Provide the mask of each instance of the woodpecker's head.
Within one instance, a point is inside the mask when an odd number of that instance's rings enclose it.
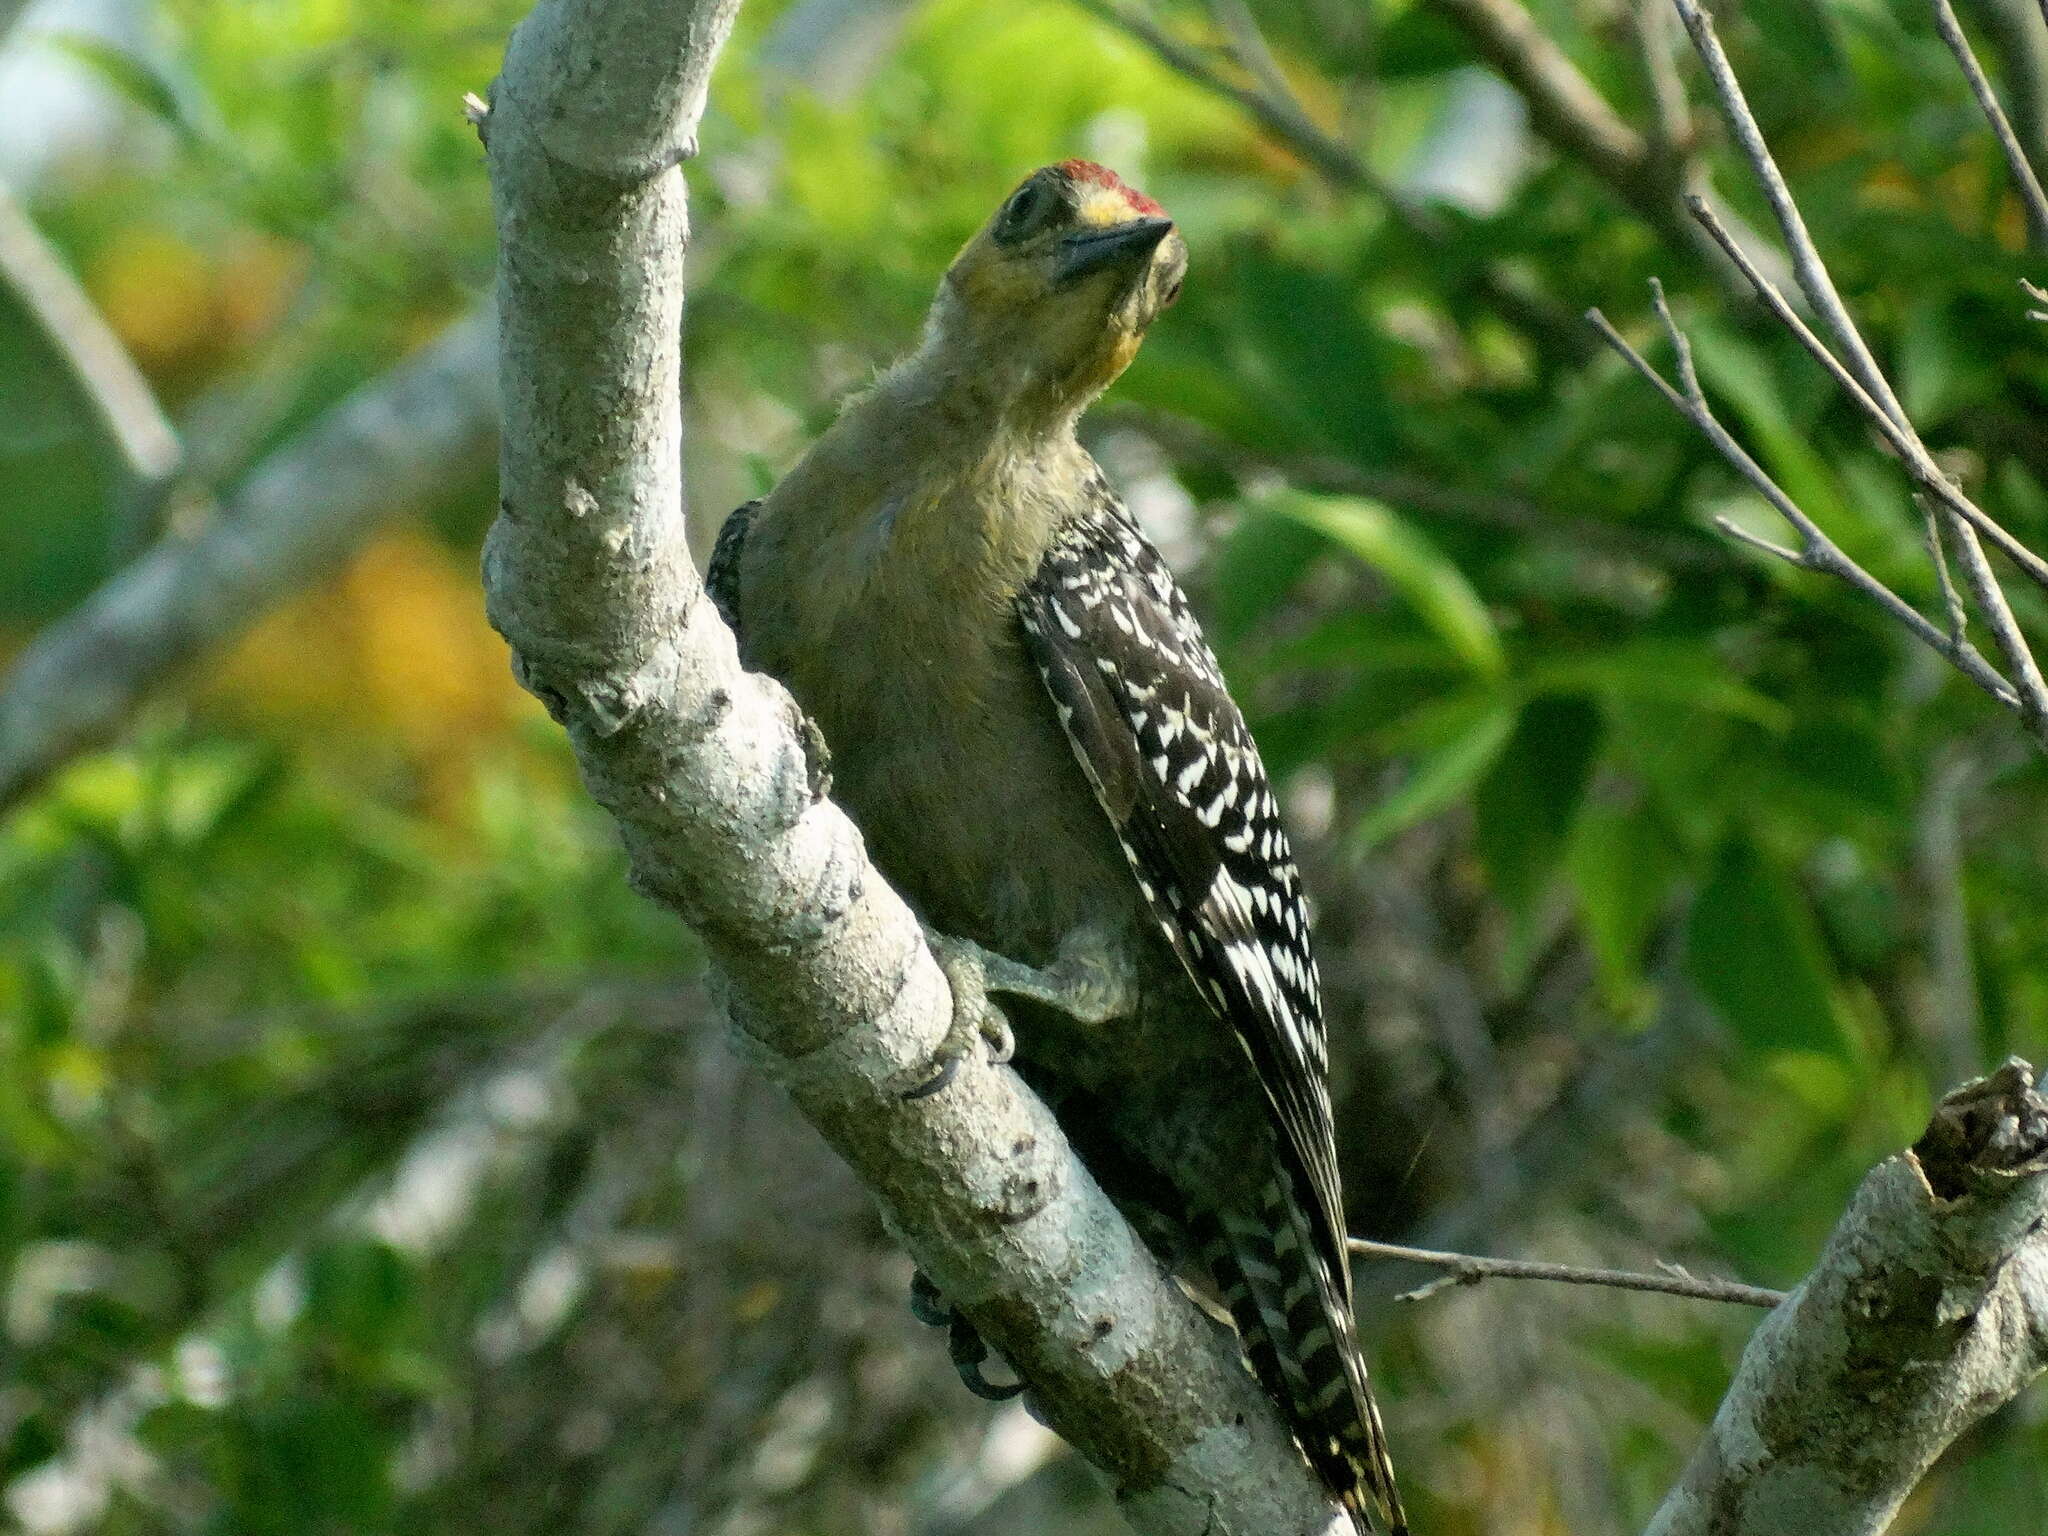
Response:
[[[928,340],[997,370],[1018,393],[1043,396],[1048,404],[1084,404],[1128,367],[1150,323],[1177,297],[1187,265],[1187,247],[1160,206],[1093,161],[1068,160],[1032,172],[1005,200],[989,223],[964,247],[948,270],[932,312]]]

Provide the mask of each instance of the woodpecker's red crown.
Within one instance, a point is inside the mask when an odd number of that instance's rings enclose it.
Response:
[[[1129,185],[1114,171],[1095,162],[1077,158],[1071,158],[1057,163],[1053,169],[1065,174],[1072,181],[1091,184],[1122,194],[1136,214],[1155,217],[1166,217],[1166,211],[1158,202]]]

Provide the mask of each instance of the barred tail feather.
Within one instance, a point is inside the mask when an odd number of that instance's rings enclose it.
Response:
[[[1308,1460],[1349,1513],[1360,1532],[1408,1536],[1389,1458],[1384,1431],[1368,1384],[1343,1277],[1331,1275],[1303,1231],[1299,1211],[1277,1179],[1263,1193],[1258,1211],[1228,1210],[1203,1214],[1197,1225],[1197,1243],[1237,1327],[1251,1371],[1280,1408]]]

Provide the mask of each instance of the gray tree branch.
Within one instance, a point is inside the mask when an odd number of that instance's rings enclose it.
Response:
[[[2048,1103],[2035,1092],[2032,1068],[2017,1060],[1946,1097],[1917,1147],[1885,1161],[1867,1176],[1812,1273],[1758,1329],[1707,1436],[1648,1529],[1648,1536],[1872,1536],[1883,1530],[1940,1451],[2048,1368]]]
[[[676,167],[690,155],[712,61],[737,0],[544,0],[515,32],[485,125],[500,240],[501,514],[486,544],[485,578],[491,616],[512,646],[517,673],[567,728],[591,791],[618,819],[638,886],[693,923],[725,976],[740,1043],[858,1172],[921,1267],[1031,1382],[1048,1420],[1109,1477],[1134,1527],[1159,1536],[1283,1536],[1334,1529],[1339,1520],[1221,1331],[1161,1271],[1069,1150],[1054,1120],[1011,1071],[969,1061],[942,1093],[906,1102],[951,1022],[947,986],[908,909],[868,863],[857,830],[828,798],[794,705],[773,681],[746,673],[688,558],[681,477],[680,338],[686,190]]]

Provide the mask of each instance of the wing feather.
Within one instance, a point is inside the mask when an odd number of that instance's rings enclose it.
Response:
[[[1327,1046],[1300,882],[1262,761],[1195,618],[1171,571],[1100,480],[1091,485],[1089,510],[1066,527],[1018,600],[1026,638],[1076,755],[1117,833],[1161,930],[1210,1005],[1232,1028],[1255,1068],[1291,1179],[1306,1195],[1316,1230],[1311,1235],[1338,1296],[1348,1306],[1349,1270],[1326,1075]]]
[[[755,499],[734,509],[720,527],[704,577],[706,590],[718,612],[737,638],[742,634],[740,611],[740,567],[747,536],[760,501]]]

